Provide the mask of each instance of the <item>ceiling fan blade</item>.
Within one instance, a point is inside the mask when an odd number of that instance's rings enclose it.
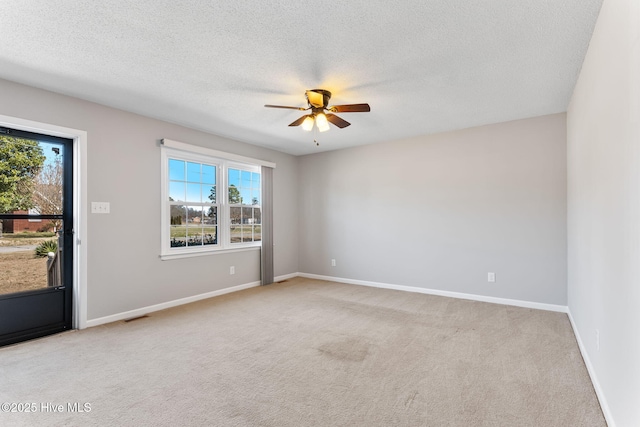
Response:
[[[302,122],[310,115],[304,115],[287,126],[298,126],[302,124]]]
[[[272,105],[266,104],[265,107],[272,108],[292,109],[296,110],[303,111],[307,110],[307,108],[300,107],[284,106],[276,105]]]
[[[369,112],[370,108],[369,104],[364,103],[362,104],[334,105],[329,108],[332,112]]]
[[[335,115],[330,113],[326,114],[325,114],[327,118],[328,121],[340,128],[344,128],[350,125],[350,123]]]

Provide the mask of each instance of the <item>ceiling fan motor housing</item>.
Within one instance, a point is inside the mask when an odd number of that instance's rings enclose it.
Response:
[[[331,96],[331,92],[327,90],[321,89],[314,89],[306,91],[308,103],[313,107],[324,109],[328,106]]]

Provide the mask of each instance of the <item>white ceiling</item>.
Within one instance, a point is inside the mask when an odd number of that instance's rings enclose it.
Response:
[[[127,0],[1,0],[0,5],[0,77],[297,155],[566,111],[587,48],[602,0],[356,0],[344,1],[270,0],[233,1]],[[263,108],[264,104],[306,106],[305,89],[324,88],[334,93],[331,104],[370,103],[371,113],[340,113],[353,126],[318,134],[319,148],[313,144],[313,133],[286,126],[304,113],[298,111]]]

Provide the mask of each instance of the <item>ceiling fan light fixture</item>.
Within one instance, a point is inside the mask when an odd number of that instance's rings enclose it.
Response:
[[[327,132],[330,128],[330,123],[335,126],[341,129],[348,127],[350,123],[333,113],[342,113],[367,112],[371,111],[369,104],[364,103],[356,104],[346,104],[329,106],[329,102],[331,97],[331,92],[324,89],[312,89],[305,92],[307,100],[307,108],[299,107],[265,104],[265,107],[274,108],[290,109],[304,111],[309,111],[309,114],[303,115],[293,122],[289,124],[289,127],[301,126],[304,131],[310,131],[314,129],[314,123],[319,132]]]
[[[316,116],[316,124],[320,132],[324,132],[329,130],[330,129],[326,115],[323,113],[318,113]]]
[[[302,129],[305,131],[311,131],[313,127],[314,123],[314,120],[312,116],[310,115],[306,117],[302,123]]]

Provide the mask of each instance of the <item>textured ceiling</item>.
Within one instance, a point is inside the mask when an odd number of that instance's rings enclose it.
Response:
[[[0,5],[0,77],[293,154],[305,154],[565,111],[585,54],[602,0],[384,0],[317,1],[297,0],[264,1],[92,0],[1,0]],[[305,89],[322,88],[333,92],[332,104],[369,102],[372,112],[339,114],[353,126],[318,134],[319,148],[313,144],[313,133],[286,126],[303,114],[299,111],[263,108],[264,104],[306,106]]]

